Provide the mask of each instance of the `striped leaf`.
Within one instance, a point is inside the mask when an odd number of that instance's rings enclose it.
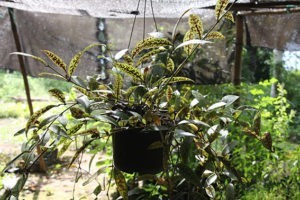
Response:
[[[56,99],[64,104],[66,104],[65,97],[64,93],[60,90],[58,89],[52,89],[48,91],[50,94],[51,95],[56,98]]]
[[[113,88],[116,99],[120,99],[119,98],[121,94],[121,90],[123,86],[123,78],[121,74],[117,73],[115,75],[114,85],[113,83]]]
[[[80,122],[82,123],[79,123],[73,126],[69,129],[68,128],[67,134],[71,136],[72,135],[73,135],[78,131],[79,131],[84,124],[85,123]]]
[[[72,75],[78,66],[80,60],[83,54],[90,49],[96,46],[106,46],[103,44],[92,44],[86,47],[81,51],[76,54],[71,60],[68,67],[68,75],[71,76],[72,76]]]
[[[89,91],[84,88],[77,86],[73,86],[74,88],[83,94],[91,99],[95,98],[96,97],[94,93],[93,95],[93,93]]]
[[[71,106],[70,110],[72,117],[77,118],[75,119],[80,119],[86,117],[86,113],[82,110],[80,108],[72,107]]]
[[[163,81],[164,84],[166,82],[169,81],[168,84],[171,84],[181,82],[195,82],[191,79],[186,77],[173,77],[172,79],[168,78],[164,78]]]
[[[126,53],[123,57],[124,60],[127,64],[132,65],[133,65],[133,60],[131,56],[127,54]]]
[[[218,0],[216,5],[215,8],[215,16],[218,21],[224,12],[229,2],[229,0]]]
[[[146,49],[155,48],[163,46],[169,46],[173,44],[168,40],[163,38],[155,38],[151,37],[139,42],[138,42],[134,49],[133,49],[131,54],[133,58],[134,57],[138,54],[143,50]]]
[[[150,59],[151,59],[151,57],[165,51],[167,49],[161,48],[163,49],[155,49],[145,54],[138,60],[137,65],[138,66],[142,64],[144,62]]]
[[[211,32],[207,34],[206,39],[224,39],[225,37],[223,34],[217,31],[211,31]]]
[[[47,66],[47,62],[43,59],[39,57],[29,54],[20,52],[14,52],[9,54],[14,55],[19,55],[29,57],[34,59],[40,62],[44,65]]]
[[[62,146],[59,150],[58,153],[58,157],[62,156],[68,149],[71,144],[73,141],[71,140],[65,140]]]
[[[42,108],[36,112],[32,115],[30,116],[29,121],[28,119],[26,126],[25,131],[26,135],[28,131],[31,126],[35,124],[35,123],[41,115],[45,113],[54,107],[57,107],[54,105],[49,105],[47,106]]]
[[[234,22],[234,18],[232,12],[227,12],[224,16],[224,18],[232,22],[233,24]]]
[[[45,72],[43,72],[39,74],[39,76],[46,77],[53,77],[65,80],[65,77],[62,76],[58,74],[49,73]]]
[[[126,64],[126,63],[115,62],[113,63],[114,67],[115,67],[135,79],[143,80],[143,77],[140,71],[136,68],[131,65]]]
[[[203,34],[204,30],[202,21],[199,16],[195,14],[191,14],[189,17],[189,22],[190,30],[191,32],[199,37],[199,39],[202,39]]]
[[[48,57],[54,64],[62,69],[66,72],[67,71],[67,67],[64,61],[59,56],[52,52],[48,50],[42,50],[43,54],[44,52],[46,56],[47,55]]]
[[[189,41],[194,39],[195,38],[195,34],[191,31],[187,31],[185,34],[184,39],[183,37],[183,42]],[[193,50],[194,46],[195,45],[192,44],[184,46],[184,50],[188,55],[191,54],[192,50]]]
[[[116,183],[117,189],[120,194],[123,198],[124,200],[128,200],[128,189],[127,187],[125,178],[121,171],[115,168],[114,169],[114,178]]]
[[[171,86],[168,86],[166,92],[166,96],[168,103],[171,99],[173,94],[173,90]]]
[[[70,162],[68,167],[70,168],[75,161],[78,157],[80,154],[80,153],[84,153],[82,152],[95,140],[93,139],[86,141],[76,152],[73,157],[71,161],[72,162]]]
[[[166,66],[169,71],[172,72],[174,71],[175,66],[174,61],[170,58],[168,58],[167,61],[167,66]]]
[[[93,128],[85,130],[75,133],[77,134],[74,135],[94,135],[98,136],[100,134],[98,130],[96,129],[98,128]]]

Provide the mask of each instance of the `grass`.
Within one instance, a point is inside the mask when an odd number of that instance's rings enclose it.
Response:
[[[15,72],[9,73],[4,70],[0,70],[0,100],[5,102],[10,101],[12,97],[21,97],[25,98],[26,96],[22,76],[19,72]],[[60,80],[51,79],[47,78],[40,78],[28,77],[29,84],[31,95],[32,97],[47,98],[49,97],[48,93],[48,89],[49,90],[53,88],[61,88],[59,89],[67,93],[70,89],[72,85],[68,83]]]

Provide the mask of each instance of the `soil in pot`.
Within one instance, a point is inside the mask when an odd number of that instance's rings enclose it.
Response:
[[[133,128],[118,132],[113,134],[113,151],[114,163],[115,167],[122,171],[129,173],[137,172],[141,174],[154,174],[162,171],[163,167],[163,147],[155,148],[150,148],[149,149],[150,145],[156,144],[162,141],[161,132],[157,131],[146,131],[140,128]]]

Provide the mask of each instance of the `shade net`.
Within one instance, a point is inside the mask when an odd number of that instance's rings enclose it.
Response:
[[[16,56],[9,55],[16,50],[12,32],[7,7],[15,8],[15,19],[22,47],[22,51],[39,56],[44,56],[40,50],[46,49],[54,52],[61,56],[67,63],[71,60],[72,56],[89,44],[100,42],[105,38],[113,53],[128,47],[131,30],[135,14],[138,14],[133,33],[130,48],[147,33],[155,31],[156,29],[153,17],[155,17],[158,30],[170,36],[174,25],[183,12],[190,8],[194,8],[190,12],[199,14],[208,28],[215,22],[213,10],[201,9],[201,8],[214,5],[215,1],[201,0],[155,0],[141,1],[139,5],[137,0],[131,0],[93,1],[55,0],[51,1],[41,0],[22,0],[6,1],[0,0],[0,21],[0,68],[14,69],[19,70],[19,64]],[[261,46],[283,50],[299,50],[299,13],[291,13],[286,15],[264,16],[246,16],[245,21],[252,45]],[[231,66],[228,64],[233,54],[233,47],[228,49],[224,41],[216,44],[212,47],[207,48],[210,57],[218,62],[211,64],[209,69],[204,69],[200,66],[191,64],[189,67],[193,69],[186,72],[195,76],[196,83],[203,83],[202,76],[215,80],[217,74],[221,73],[228,78]],[[96,57],[102,52],[100,48],[95,47],[85,54],[76,72],[77,75],[84,76],[102,73],[103,65]],[[28,75],[37,76],[40,72],[50,71],[31,59],[25,58]],[[187,28],[187,23],[180,23],[178,31],[183,33]],[[105,33],[101,32],[100,21],[104,18]],[[104,79],[108,76],[104,74]],[[250,2],[242,0],[241,2]]]

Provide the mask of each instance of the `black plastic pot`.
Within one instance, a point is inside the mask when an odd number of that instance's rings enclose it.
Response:
[[[152,144],[161,141],[161,133],[158,131],[146,131],[140,128],[134,128],[114,133],[113,136],[113,150],[114,166],[120,170],[128,173],[132,173],[137,172],[141,174],[154,174],[162,171],[163,167],[163,148],[148,148]]]

